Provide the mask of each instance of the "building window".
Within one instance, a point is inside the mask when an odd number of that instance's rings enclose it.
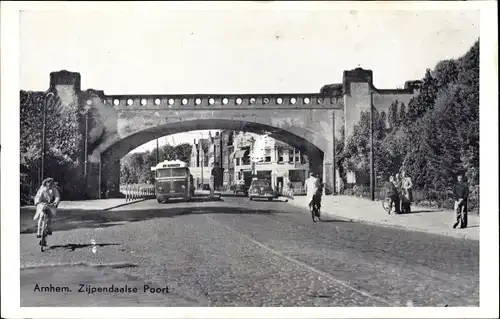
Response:
[[[265,152],[264,162],[267,163],[271,162],[271,152],[272,150],[267,148],[266,147]]]
[[[240,158],[236,158],[236,165],[239,166],[240,164]]]
[[[296,154],[295,158],[295,162],[299,164],[301,164],[301,160],[300,155]]]

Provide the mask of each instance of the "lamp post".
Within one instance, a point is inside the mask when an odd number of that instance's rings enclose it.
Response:
[[[88,195],[87,193],[88,189],[88,136],[88,128],[89,112],[92,104],[92,100],[88,99],[86,103],[86,106],[84,110],[85,122],[85,134],[84,155],[84,171],[85,195],[85,199],[87,199]]]
[[[45,95],[44,99],[43,108],[42,132],[42,144],[41,165],[41,180],[42,182],[45,176],[45,168],[46,146],[46,126],[47,106],[49,98],[50,97],[54,97],[54,93],[53,92],[49,92]]]
[[[371,200],[373,201],[375,200],[374,187],[374,161],[373,132],[373,92],[370,92],[370,186]]]

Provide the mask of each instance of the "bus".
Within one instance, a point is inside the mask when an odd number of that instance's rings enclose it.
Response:
[[[193,177],[190,171],[187,163],[179,160],[174,160],[172,161],[165,161],[158,163],[155,167],[151,167],[151,171],[155,171],[155,193],[158,203],[164,203],[170,199],[177,198],[181,198],[187,201],[191,200],[194,195],[194,186]]]

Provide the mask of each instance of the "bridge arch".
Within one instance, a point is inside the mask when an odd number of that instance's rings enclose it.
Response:
[[[180,122],[170,123],[144,129],[119,138],[109,139],[100,144],[94,151],[105,157],[121,158],[134,149],[143,144],[155,139],[163,136],[187,132],[197,130],[215,130],[219,129],[224,130],[241,131],[259,134],[266,134],[275,139],[286,143],[295,148],[308,153],[322,156],[328,145],[328,141],[322,136],[301,127],[295,127],[286,129],[286,130],[260,123],[237,120],[226,120],[199,119]]]

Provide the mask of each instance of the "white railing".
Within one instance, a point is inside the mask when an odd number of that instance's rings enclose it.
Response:
[[[125,195],[125,197],[126,201],[130,201],[140,199],[151,197],[155,197],[155,189],[154,185],[144,184],[126,184],[124,185],[120,185],[120,192]]]

